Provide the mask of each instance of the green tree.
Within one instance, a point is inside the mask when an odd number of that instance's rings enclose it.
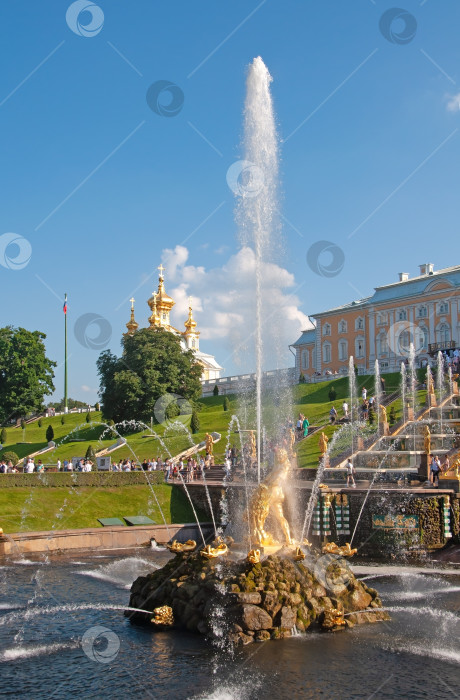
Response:
[[[0,438],[0,442],[3,446],[7,441],[7,432],[5,428],[4,427],[1,431]]]
[[[45,334],[38,331],[29,331],[23,328],[15,328],[11,326],[0,328],[0,423],[12,418],[16,419],[31,412],[38,411],[42,408],[44,397],[54,391],[53,379],[54,375],[53,369],[57,364],[46,357],[44,344]]]
[[[8,463],[10,461],[12,462],[15,467],[19,463],[19,458],[17,454],[13,451],[7,451],[2,454],[2,458]]]
[[[123,349],[120,359],[109,351],[103,351],[96,362],[100,380],[99,392],[103,416],[107,419],[118,421],[140,419],[149,422],[152,415],[157,417],[156,402],[166,394],[175,394],[192,402],[201,395],[201,381],[202,367],[195,361],[193,351],[183,351],[179,337],[160,328],[138,330],[133,336],[125,336],[122,341]]]
[[[88,412],[85,419],[87,423],[90,423],[91,421],[91,416],[89,412]]]
[[[373,406],[374,405],[369,405],[368,410],[368,416],[369,424],[372,426],[374,424],[375,420],[375,412]]]
[[[37,424],[40,429],[42,426],[42,419],[40,419],[42,418],[38,419]]]
[[[331,386],[328,393],[329,401],[335,401],[337,396],[335,388],[332,386]]]
[[[47,442],[51,442],[54,438],[54,430],[51,424],[50,424],[47,429],[46,432],[46,438]]]
[[[300,373],[299,379],[299,383],[301,384],[306,383],[305,375],[302,373]]]
[[[25,419],[21,419],[20,423],[21,429],[25,430],[26,426],[26,422]]]
[[[61,417],[61,421],[60,421],[62,425],[64,425],[66,421],[65,419],[65,415],[64,413]]]
[[[190,425],[191,432],[194,434],[198,433],[200,428],[200,422],[198,414],[195,408],[192,412],[191,420]]]
[[[224,396],[223,405],[223,409],[224,411],[228,411],[230,405],[229,400],[227,396]]]
[[[90,443],[86,451],[85,458],[86,460],[90,460],[95,466],[96,464],[96,455],[93,447]]]
[[[214,396],[218,396],[219,394],[219,388],[217,384],[216,384],[213,390],[213,394]]]

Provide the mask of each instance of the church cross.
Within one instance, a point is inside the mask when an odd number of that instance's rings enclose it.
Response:
[[[132,310],[134,309],[134,305],[135,299],[132,297],[130,300],[131,304],[131,308]]]
[[[162,277],[164,276],[163,273],[164,272],[166,268],[165,269],[161,263],[159,267],[158,265],[158,269],[160,270],[160,276]]]

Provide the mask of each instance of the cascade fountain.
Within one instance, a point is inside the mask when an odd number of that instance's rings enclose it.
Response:
[[[349,385],[350,407],[351,438],[351,452],[354,453],[354,425],[357,419],[357,385],[354,364],[354,360],[353,356],[350,356],[348,366],[348,381]]]
[[[402,413],[403,423],[407,422],[406,421],[406,399],[407,385],[406,366],[404,362],[401,362],[401,393],[402,409]]]
[[[380,435],[380,407],[382,400],[382,391],[380,373],[380,368],[379,363],[377,358],[374,365],[374,371],[375,401],[377,417],[377,434]]]
[[[412,415],[412,419],[414,419],[416,414],[416,381],[415,358],[415,348],[413,343],[411,341],[409,348],[409,382],[411,401]]]

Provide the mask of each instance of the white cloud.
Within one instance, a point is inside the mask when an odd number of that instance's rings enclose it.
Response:
[[[164,250],[162,258],[169,269],[166,278],[167,291],[177,303],[171,314],[172,324],[181,331],[188,312],[188,297],[192,294],[192,306],[200,335],[200,350],[216,354],[216,359],[225,366],[226,374],[237,371],[249,371],[254,369],[255,296],[256,261],[252,248],[244,247],[218,267],[209,269],[202,266],[187,265],[188,251],[184,246],[176,246],[174,250]],[[294,276],[286,269],[274,263],[263,263],[261,271],[263,338],[265,353],[264,369],[293,365],[293,359],[287,346],[296,340],[302,330],[311,326],[307,316],[299,309],[299,299],[292,290],[295,286]],[[173,288],[168,286],[168,280],[177,283]]]
[[[459,93],[455,95],[449,95],[446,107],[448,111],[455,112],[460,111],[460,93]]]
[[[93,393],[97,391],[97,390],[90,387],[86,385],[81,385],[81,390],[86,393]]]

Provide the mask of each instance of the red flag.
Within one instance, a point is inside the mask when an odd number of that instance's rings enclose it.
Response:
[[[68,313],[67,312],[67,295],[65,295],[65,298],[63,308],[64,314]]]

